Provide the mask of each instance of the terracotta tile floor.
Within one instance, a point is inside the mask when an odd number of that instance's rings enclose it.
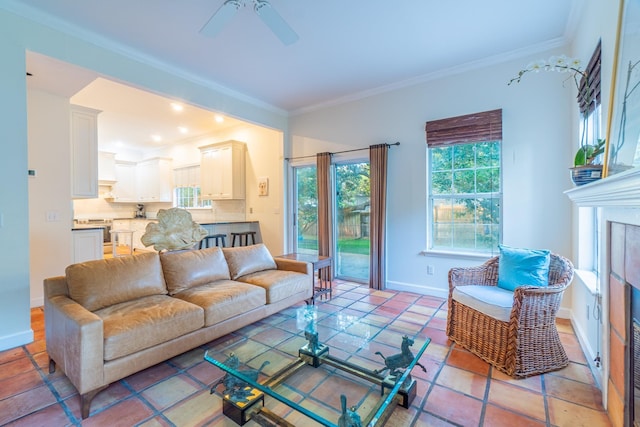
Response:
[[[397,407],[387,425],[395,426],[611,426],[601,404],[600,393],[586,364],[584,355],[571,344],[577,342],[569,321],[558,320],[563,343],[572,346],[570,366],[560,371],[521,380],[515,380],[494,369],[483,361],[448,341],[444,331],[446,319],[446,300],[403,292],[373,291],[349,282],[335,281],[332,300],[317,303],[321,318],[318,329],[325,342],[344,343],[344,333],[332,329],[332,316],[357,315],[375,335],[373,345],[388,349],[386,328],[410,332],[417,339],[432,338],[431,343],[420,361],[428,371],[413,370],[418,384],[417,396],[409,410]],[[36,339],[33,343],[0,353],[0,425],[27,426],[229,426],[236,425],[222,414],[222,402],[218,394],[209,394],[210,386],[223,376],[221,371],[203,359],[204,350],[230,345],[241,358],[258,354],[271,361],[270,370],[274,370],[307,341],[295,333],[296,306],[220,339],[114,383],[94,399],[89,419],[81,421],[78,394],[60,370],[50,376],[44,340],[44,317],[42,308],[32,309],[32,325]],[[357,384],[328,382],[317,369],[310,372],[301,387],[314,387],[329,400],[336,400],[335,388],[348,395]],[[348,347],[330,349],[334,356],[348,355]],[[305,427],[311,423],[302,416],[289,420]],[[356,326],[347,332],[356,337],[366,332]],[[318,412],[328,412],[328,407],[317,407]]]

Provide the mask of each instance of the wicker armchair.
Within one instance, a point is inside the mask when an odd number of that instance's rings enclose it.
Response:
[[[569,260],[556,254],[550,254],[549,287],[519,286],[513,294],[513,303],[508,321],[501,321],[467,306],[452,298],[452,293],[456,287],[468,285],[496,286],[498,279],[498,257],[492,258],[480,266],[468,268],[454,268],[449,271],[449,294],[446,333],[450,339],[512,377],[522,378],[560,369],[568,365],[568,358],[559,338],[555,320],[564,290],[569,286],[573,276],[573,266]]]

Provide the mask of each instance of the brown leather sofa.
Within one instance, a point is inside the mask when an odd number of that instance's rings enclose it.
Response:
[[[283,309],[312,297],[312,267],[310,263],[273,258],[265,246],[260,244],[246,247],[217,248],[160,253],[151,253],[86,262],[67,266],[64,276],[44,279],[46,344],[50,362],[49,369],[51,373],[59,366],[80,393],[82,418],[88,418],[92,399],[111,383],[255,322]]]

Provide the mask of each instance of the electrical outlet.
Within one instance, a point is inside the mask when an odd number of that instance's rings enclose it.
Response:
[[[433,275],[434,273],[434,267],[432,265],[428,265],[427,268],[427,275]]]

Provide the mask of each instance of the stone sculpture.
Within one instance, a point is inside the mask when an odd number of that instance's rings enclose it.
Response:
[[[145,233],[141,238],[141,242],[147,247],[153,245],[154,249],[158,251],[165,250],[175,250],[188,249],[192,248],[208,234],[207,230],[197,223],[192,220],[191,213],[186,210],[179,208],[173,208],[169,209],[160,209],[157,213],[158,223],[151,222],[146,226]]]

